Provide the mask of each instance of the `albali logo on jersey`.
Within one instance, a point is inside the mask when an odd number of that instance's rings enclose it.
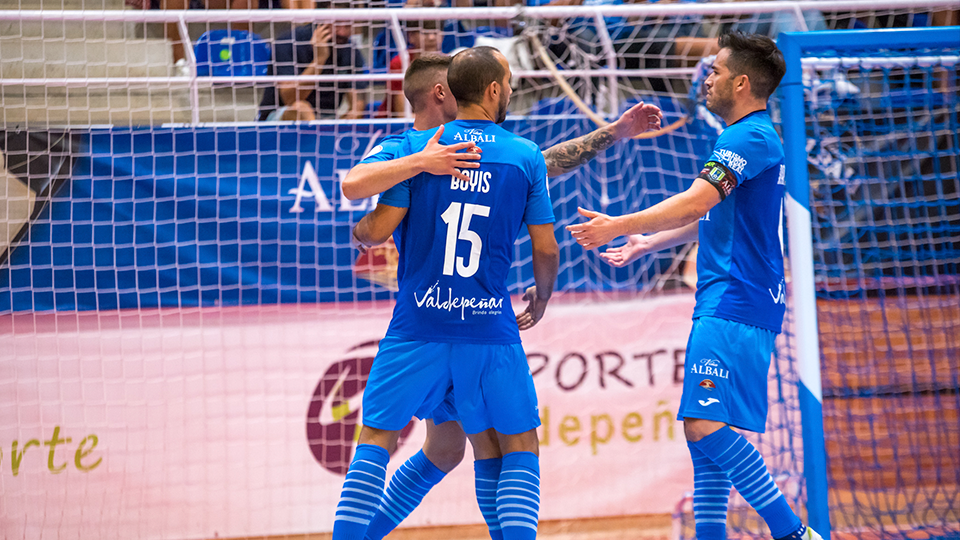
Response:
[[[351,357],[334,362],[325,372],[315,389],[307,412],[306,431],[308,444],[315,459],[324,469],[339,475],[346,475],[359,436],[362,398],[379,344],[379,339],[358,344],[348,350]],[[416,424],[412,421],[401,431],[398,447],[402,446]]]

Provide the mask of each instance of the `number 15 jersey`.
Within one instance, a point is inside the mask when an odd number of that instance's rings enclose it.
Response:
[[[393,187],[380,197],[379,204],[409,209],[393,235],[399,252],[397,301],[387,335],[418,341],[474,343],[520,343],[519,332],[507,288],[507,278],[513,260],[514,244],[522,225],[548,224],[555,221],[547,187],[546,165],[542,153],[533,142],[512,134],[490,121],[458,120],[446,125],[439,143],[447,145],[473,140],[482,150],[479,168],[463,170],[470,180],[462,181],[450,175],[442,176],[423,173]],[[408,132],[398,154],[409,155],[423,150],[435,130]]]

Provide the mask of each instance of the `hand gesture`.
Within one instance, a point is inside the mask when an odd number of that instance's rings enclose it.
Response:
[[[624,112],[619,119],[614,122],[615,132],[618,139],[632,138],[647,131],[655,131],[660,129],[662,117],[662,113],[659,107],[641,102]]]
[[[314,49],[314,61],[317,65],[321,66],[325,65],[331,54],[331,48],[332,28],[331,24],[322,24],[317,26],[311,39],[311,43]]]
[[[593,249],[605,244],[622,234],[619,231],[619,224],[616,218],[601,213],[588,210],[582,208],[578,208],[579,213],[583,216],[589,218],[589,221],[578,224],[567,226],[566,228],[572,235],[577,242],[585,249]]]
[[[650,252],[651,248],[648,235],[631,235],[627,237],[627,243],[622,246],[608,249],[601,253],[600,257],[609,264],[615,267],[622,267],[636,260],[641,256]]]
[[[515,316],[520,330],[525,330],[531,328],[537,324],[544,314],[548,301],[540,300],[537,296],[536,286],[530,286],[525,292],[522,299],[528,302],[527,307],[520,313]]]
[[[480,153],[482,149],[473,142],[464,142],[446,146],[439,143],[445,127],[441,125],[429,140],[425,148],[417,154],[425,172],[440,176],[451,175],[467,183],[471,180],[458,169],[474,169],[479,167],[478,161],[481,157]]]

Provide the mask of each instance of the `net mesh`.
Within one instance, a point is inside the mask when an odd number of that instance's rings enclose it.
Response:
[[[960,382],[957,365],[960,329],[960,242],[958,112],[957,44],[921,50],[911,45],[865,50],[845,50],[840,55],[816,50],[816,58],[806,58],[804,88],[813,229],[814,264],[823,382],[824,428],[827,452],[830,518],[834,536],[845,538],[956,538],[960,531],[960,488],[957,450],[960,439]],[[770,435],[759,438],[771,469],[788,497],[802,495],[801,470],[800,429],[795,392],[788,389],[772,407]],[[735,531],[751,536],[768,533],[761,520],[738,498],[732,504],[738,516]],[[775,365],[784,384],[795,389],[790,333],[785,331]],[[694,537],[692,515],[684,514],[685,534]],[[795,420],[778,426],[777,417]]]
[[[960,454],[960,380],[956,359],[960,353],[960,207],[958,93],[957,43],[927,50],[892,46],[878,55],[879,65],[852,64],[813,83],[808,111],[814,222],[815,269],[824,379],[824,414],[831,489],[831,515],[838,530],[874,529],[884,536],[902,535],[918,529],[939,537],[960,535]],[[946,62],[891,61],[896,56],[943,56],[954,60]]]

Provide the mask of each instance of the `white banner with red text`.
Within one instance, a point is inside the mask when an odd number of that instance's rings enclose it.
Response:
[[[330,531],[344,473],[355,444],[363,389],[376,349],[391,317],[391,304],[384,302],[337,308],[305,304],[101,312],[5,315],[0,322],[0,538],[197,538],[268,536]],[[522,335],[539,396],[542,492],[541,520],[669,513],[692,485],[692,472],[680,422],[675,422],[683,375],[683,359],[694,299],[686,294],[645,300],[575,303],[558,297],[538,326]],[[474,495],[470,449],[463,463],[428,495],[403,526],[420,526],[482,523]],[[426,430],[419,421],[408,426],[389,468],[390,473],[420,448]]]

